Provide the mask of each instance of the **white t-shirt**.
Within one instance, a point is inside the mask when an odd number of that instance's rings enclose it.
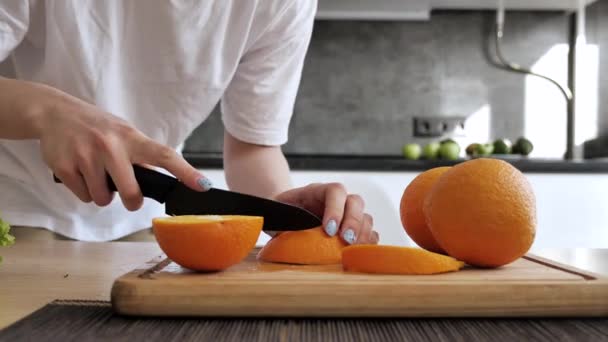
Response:
[[[242,141],[264,145],[279,145],[285,143],[304,58],[309,42],[317,4],[316,0],[217,0],[213,1],[161,0],[1,0],[0,5],[0,58],[2,75],[47,84],[91,103],[124,119],[153,139],[178,150],[194,128],[206,119],[216,104],[221,101],[223,123],[227,131]],[[107,208],[83,203],[63,185],[53,183],[51,171],[41,158],[38,141],[18,141],[0,140],[0,213],[10,224],[44,227],[69,237],[87,241],[108,241],[151,226],[151,218],[164,215],[164,206],[145,198],[143,209],[136,212],[126,211],[117,195]]]

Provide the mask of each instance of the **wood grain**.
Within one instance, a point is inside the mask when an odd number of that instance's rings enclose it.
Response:
[[[0,251],[4,261],[0,264],[0,329],[56,299],[73,299],[108,300],[112,283],[121,275],[139,266],[146,261],[161,253],[157,243],[118,242],[112,243],[93,243],[69,241],[46,240],[42,241],[30,241],[18,240],[15,245]]]
[[[340,265],[304,266],[262,263],[255,260],[255,250],[245,261],[223,272],[197,273],[184,269],[171,262],[162,268],[157,266],[164,258],[156,259],[118,279],[114,284],[111,297],[116,312],[131,315],[169,316],[291,316],[324,317],[460,317],[483,316],[497,317],[528,316],[608,316],[608,280],[597,275],[529,255],[510,265],[497,269],[477,269],[468,267],[459,272],[425,276],[373,275],[343,272]]]

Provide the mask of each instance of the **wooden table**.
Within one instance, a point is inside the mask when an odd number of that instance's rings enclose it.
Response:
[[[138,242],[89,243],[83,242],[49,240],[47,241],[17,241],[12,247],[0,249],[4,260],[0,265],[0,329],[7,326],[56,299],[109,300],[111,286],[114,279],[162,253],[156,243]]]
[[[0,329],[7,326],[56,299],[109,300],[110,290],[114,279],[162,253],[156,243],[132,242],[92,243],[48,240],[50,241],[19,241],[12,247],[0,249],[4,260],[0,267]],[[608,274],[608,249],[573,249],[571,250],[534,250],[533,253],[586,270],[602,274]]]

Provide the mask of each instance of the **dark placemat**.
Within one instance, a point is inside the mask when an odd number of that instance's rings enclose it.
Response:
[[[267,318],[134,318],[115,315],[108,302],[56,301],[46,306],[0,332],[0,341],[162,341],[363,341],[528,341],[608,341],[608,318],[568,319],[372,319],[281,319]]]

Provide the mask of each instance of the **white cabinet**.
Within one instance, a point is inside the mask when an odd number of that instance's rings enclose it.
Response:
[[[544,248],[608,248],[608,174],[529,174],[527,176],[533,186],[537,200],[538,220],[538,227],[535,247]]]
[[[598,0],[504,0],[504,5],[507,10],[577,10],[580,1],[584,5],[588,5]],[[430,0],[433,9],[462,9],[475,10],[486,9],[491,10],[497,8],[499,0]]]
[[[537,200],[538,221],[537,234],[533,248],[608,248],[608,174],[551,174],[527,173],[527,177],[533,186]],[[351,192],[361,194],[366,202],[366,210],[374,216],[375,227],[381,235],[381,243],[396,245],[415,245],[406,235],[401,225],[399,215],[399,204],[403,190],[419,172],[357,172],[313,171],[293,171],[294,185],[301,186],[314,182],[342,182]],[[202,170],[214,181],[215,185],[222,188],[226,187],[222,170]],[[261,239],[260,244],[267,240]]]
[[[431,5],[429,0],[377,0],[373,1],[365,0],[318,0],[318,6],[316,18],[320,19],[341,20],[339,19],[354,20],[358,19],[365,20],[428,20],[430,16]]]
[[[432,11],[437,9],[444,10],[494,10],[498,8],[499,0],[373,0],[318,0],[318,8],[316,18],[324,20],[430,20]],[[574,11],[578,9],[579,2],[583,5],[588,5],[598,0],[504,0],[504,5],[507,10],[551,11],[556,10]]]

